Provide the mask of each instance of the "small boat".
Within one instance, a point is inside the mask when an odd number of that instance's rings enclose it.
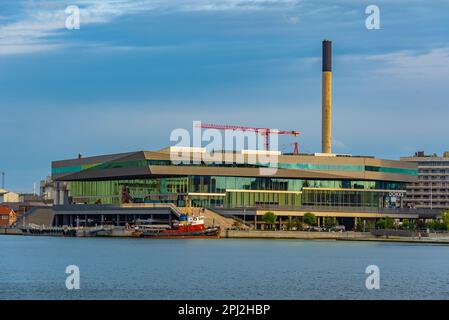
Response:
[[[211,227],[206,227],[204,223],[204,216],[181,215],[178,223],[173,225],[173,227],[168,226],[165,228],[161,228],[161,225],[154,228],[144,228],[143,230],[139,230],[140,237],[149,238],[220,238],[220,228],[215,226]]]

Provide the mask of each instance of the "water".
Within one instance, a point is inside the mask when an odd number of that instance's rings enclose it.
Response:
[[[400,244],[389,243],[281,240],[265,240],[205,239],[177,240],[90,238],[67,238],[0,236],[0,299],[449,299],[449,246]],[[378,265],[381,273],[381,290],[367,290],[365,286],[365,268],[371,264]],[[67,290],[65,286],[66,277],[65,270],[68,265],[76,265],[80,268],[81,290]]]

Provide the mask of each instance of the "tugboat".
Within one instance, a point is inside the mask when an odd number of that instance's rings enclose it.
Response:
[[[179,223],[173,225],[172,227],[168,226],[164,227],[160,226],[152,228],[146,228],[140,231],[140,237],[149,238],[220,238],[220,227],[212,227],[206,228],[204,222],[204,216],[197,216],[182,214],[179,218]]]

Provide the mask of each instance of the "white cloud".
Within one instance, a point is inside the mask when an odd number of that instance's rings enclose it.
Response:
[[[300,0],[173,0],[167,1],[159,0],[75,0],[72,3],[80,7],[81,15],[81,27],[91,24],[107,23],[120,16],[158,10],[163,11],[213,11],[236,10],[260,10],[266,8],[276,8],[296,5]],[[65,21],[68,16],[65,12],[65,7],[59,1],[49,0],[37,3],[33,1],[25,2],[21,14],[23,18],[11,23],[0,25],[0,55],[6,54],[29,53],[55,49],[65,45],[61,39],[63,32],[77,32],[65,30]]]
[[[392,52],[384,54],[358,55],[339,55],[334,58],[343,65],[351,64],[352,65],[363,65],[364,70],[369,72],[370,77],[375,76],[379,76],[383,78],[388,78],[414,81],[415,80],[434,80],[449,79],[449,47],[441,47],[437,48],[424,50],[409,50]],[[363,67],[358,67],[353,69],[359,70]],[[365,71],[364,76],[367,76]]]
[[[393,53],[368,57],[368,60],[381,62],[385,66],[376,71],[380,74],[408,79],[415,79],[417,78],[425,80],[430,79],[434,80],[449,77],[449,47],[444,48],[436,48],[426,52],[404,51]]]
[[[284,16],[284,18],[287,23],[296,25],[297,24],[300,22],[300,17],[298,15],[294,15],[292,16]]]

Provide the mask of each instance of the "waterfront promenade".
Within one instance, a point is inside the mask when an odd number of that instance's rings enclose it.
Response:
[[[426,233],[424,231],[420,237],[417,233],[406,236],[391,230],[391,232],[371,232],[355,232],[351,231],[343,232],[327,232],[297,231],[271,231],[249,230],[234,230],[228,229],[221,231],[221,238],[250,239],[268,239],[277,240],[275,239],[320,240],[349,241],[372,241],[426,244],[444,244],[449,245],[449,232],[440,233],[432,232]],[[85,237],[124,238],[134,238],[132,230],[126,229],[122,227],[103,227],[87,228],[83,227],[78,229],[73,233],[73,237]],[[34,236],[32,235],[24,235],[20,229],[10,228],[0,228],[0,235],[15,235]],[[44,236],[63,237],[62,233],[56,231],[63,228],[51,228],[51,232],[40,234]]]
[[[239,238],[246,239],[250,238],[255,239],[287,239],[310,240],[327,240],[350,241],[373,241],[392,242],[415,243],[420,243],[427,244],[431,243],[438,244],[449,244],[449,233],[431,233],[426,236],[397,236],[393,235],[387,236],[377,236],[370,232],[319,232],[297,231],[258,231],[236,230],[226,230],[222,232],[222,237],[227,238]]]

